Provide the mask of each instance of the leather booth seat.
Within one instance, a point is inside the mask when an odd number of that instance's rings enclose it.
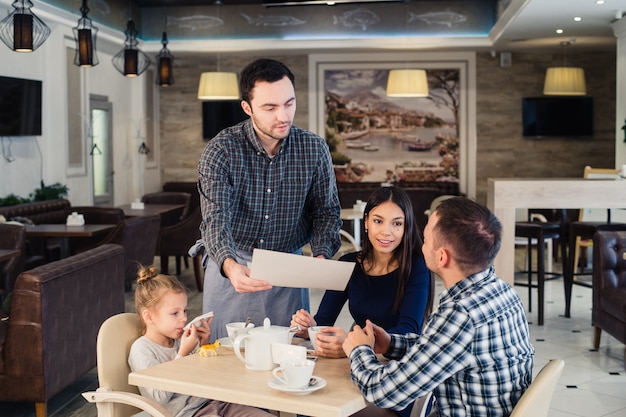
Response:
[[[593,293],[592,312],[592,323],[594,327],[594,348],[599,349],[602,329],[626,345],[626,231],[597,231],[593,238],[593,280],[592,289]],[[624,351],[625,369],[626,367],[626,347]]]
[[[38,267],[20,274],[15,284],[8,319],[4,317],[0,324],[0,396],[0,401],[25,402],[34,402],[37,417],[45,417],[48,400],[69,386],[96,366],[96,344],[98,329],[108,317],[123,312],[125,308],[124,289],[124,249],[118,245],[103,245],[89,251]]]

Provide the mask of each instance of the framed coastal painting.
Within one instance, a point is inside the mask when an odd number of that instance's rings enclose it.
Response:
[[[475,144],[474,79],[474,54],[423,53],[410,55],[396,54],[311,55],[309,65],[309,89],[312,93],[309,98],[310,124],[315,132],[326,139],[331,151],[337,182],[372,182],[391,183],[399,181],[418,182],[445,181],[459,182],[459,189],[470,196],[474,194],[475,172]],[[426,70],[429,86],[429,97],[394,98],[386,96],[386,83],[391,69],[417,68]]]

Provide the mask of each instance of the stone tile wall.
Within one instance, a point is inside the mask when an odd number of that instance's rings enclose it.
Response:
[[[489,53],[478,53],[476,61],[477,81],[477,149],[476,162],[477,200],[486,202],[487,179],[498,177],[581,177],[584,166],[613,167],[615,155],[615,52],[607,51],[568,55],[567,66],[580,66],[585,69],[588,93],[594,100],[594,139],[551,138],[533,139],[522,138],[521,105],[523,96],[542,96],[543,82],[546,67],[563,65],[563,56],[559,53],[534,52],[512,53],[512,67],[501,68],[499,57],[492,58]],[[202,138],[201,102],[196,98],[200,73],[217,69],[217,56],[212,53],[177,53],[174,67],[175,83],[173,87],[161,89],[160,99],[161,115],[161,179],[163,183],[170,181],[195,181],[197,177],[197,162],[206,143]],[[296,75],[297,110],[295,124],[308,129],[308,60],[306,54],[298,55],[267,55],[285,62]],[[239,72],[243,66],[260,55],[246,54],[219,56],[219,70]]]

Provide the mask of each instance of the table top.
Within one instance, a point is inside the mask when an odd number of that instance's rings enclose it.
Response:
[[[36,225],[26,225],[26,235],[32,237],[36,236],[41,237],[89,237],[109,232],[117,226],[113,224],[86,224],[82,226],[68,226],[65,224],[40,224]]]
[[[0,249],[0,261],[3,261],[11,259],[15,257],[19,256],[20,252],[19,250],[7,249]]]
[[[236,357],[232,348],[221,346],[218,350],[218,356],[210,357],[201,357],[195,354],[129,374],[129,384],[149,387],[222,401],[311,416],[323,416],[346,417],[365,407],[366,403],[361,393],[351,380],[349,362],[347,358],[337,359],[317,358],[314,375],[325,379],[328,383],[325,387],[305,395],[295,395],[276,390],[268,386],[268,382],[273,379],[272,371],[259,371],[246,369],[244,364]]]
[[[352,208],[342,208],[340,214],[341,219],[348,220],[359,220],[363,218],[364,213],[360,210],[356,210]]]
[[[151,216],[156,215],[160,215],[176,210],[183,208],[185,204],[144,204],[144,209],[132,209],[130,204],[126,204],[117,207],[122,208],[126,217]]]

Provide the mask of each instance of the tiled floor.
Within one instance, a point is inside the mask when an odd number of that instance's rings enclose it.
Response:
[[[550,417],[626,417],[626,375],[624,359],[624,345],[604,332],[599,351],[592,351],[593,329],[590,322],[591,314],[591,289],[575,286],[573,290],[572,317],[568,319],[560,316],[563,312],[563,284],[561,278],[546,283],[545,326],[536,326],[536,289],[533,293],[533,310],[528,316],[532,340],[536,349],[535,374],[552,358],[561,358],[565,360],[565,368],[557,386],[551,406]],[[55,397],[50,403],[49,417],[96,417],[95,406],[89,404],[79,396],[80,392],[94,388],[94,374],[84,377],[83,386],[79,383]],[[28,403],[16,403],[0,402],[0,417],[35,417],[34,406]],[[189,300],[191,318],[199,313],[201,306],[201,295],[195,291],[192,269],[183,271],[181,278],[191,290]],[[352,322],[345,309],[338,324],[347,328]],[[312,306],[318,306],[322,291],[314,290],[311,295]],[[129,292],[127,296],[127,311],[134,311],[132,296]],[[527,288],[519,286],[518,290],[527,305]],[[443,290],[439,281],[437,291]]]

